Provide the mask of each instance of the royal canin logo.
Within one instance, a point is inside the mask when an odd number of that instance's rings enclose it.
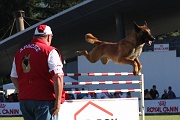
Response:
[[[166,106],[166,101],[160,101],[158,102],[159,106]]]
[[[0,108],[5,108],[6,106],[6,104],[0,104]]]

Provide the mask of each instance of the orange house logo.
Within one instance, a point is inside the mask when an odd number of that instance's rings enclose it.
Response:
[[[100,110],[101,111],[102,111],[107,114],[111,116],[113,116],[113,114],[107,110],[94,103],[90,101],[86,104],[79,110],[74,114],[74,120],[77,120],[77,116],[90,105],[91,105]]]

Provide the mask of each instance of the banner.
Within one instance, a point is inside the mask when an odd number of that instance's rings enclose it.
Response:
[[[138,98],[118,98],[116,99],[99,99],[75,100],[72,102],[65,102],[61,107],[60,113],[57,115],[61,117],[57,120],[122,120],[139,120],[139,111],[138,106],[139,108],[138,102]],[[64,114],[64,113],[68,113],[69,114]]]
[[[154,51],[169,51],[169,44],[154,44]]]
[[[13,103],[9,102],[8,103],[6,102],[1,102],[0,105],[0,116],[7,116],[18,115],[22,115],[21,110],[20,112],[19,102],[11,102]]]
[[[56,116],[54,117],[58,118],[55,120],[121,120],[119,119],[128,120],[139,120],[139,111],[138,98],[115,98],[113,99],[91,99],[71,100],[67,101],[62,104],[61,105],[59,114]],[[16,103],[0,103],[0,116],[19,115],[23,114],[20,111],[19,107],[19,103],[18,102]]]
[[[180,101],[179,99],[176,99],[172,100],[145,100],[145,114],[150,114],[154,113],[152,114],[165,113],[163,114],[168,113],[180,113]]]
[[[118,99],[101,99],[81,100],[73,100],[64,102],[61,106],[60,112],[58,116],[61,118],[64,117],[64,118],[68,118],[68,120],[74,120],[75,116],[77,120],[78,120],[82,118],[83,117],[87,117],[87,119],[88,120],[91,120],[92,116],[96,117],[95,120],[100,119],[109,119],[116,120],[116,118],[125,118],[122,120],[126,120],[126,118],[131,117],[135,118],[139,117],[139,112],[136,107],[138,107],[138,100],[135,98],[122,98]],[[172,114],[176,113],[174,114],[180,113],[180,99],[175,99],[167,100],[169,99],[165,100],[145,100],[145,114],[167,114],[165,113]],[[18,102],[12,103],[8,102],[1,102],[0,105],[0,116],[2,116],[22,115],[22,114],[19,107],[19,103]],[[69,114],[64,114],[64,113],[68,113]],[[85,120],[86,120],[86,119],[82,119]],[[135,120],[137,119],[132,119]]]

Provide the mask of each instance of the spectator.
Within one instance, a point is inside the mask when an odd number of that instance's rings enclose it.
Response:
[[[110,92],[108,92],[103,94],[107,94],[105,95],[109,97],[107,98],[113,98],[114,97],[112,93]],[[108,90],[107,87],[106,90]]]
[[[150,90],[150,94],[152,98],[153,99],[157,99],[159,96],[159,94],[157,90],[156,89],[156,85],[153,85],[152,89]]]
[[[108,93],[101,93],[103,97],[103,98],[108,99],[110,97]]]
[[[126,94],[125,94],[122,92],[119,93],[120,98],[126,98]]]
[[[0,91],[0,102],[5,102],[5,96],[4,91]]]
[[[65,100],[71,100],[72,99],[71,96],[73,96],[66,93],[65,94]]]
[[[108,93],[108,88],[107,90],[106,88],[107,92],[101,94],[104,94],[104,98],[112,98],[111,93]]]
[[[82,99],[91,99],[91,95],[88,93],[86,94],[85,95]]]
[[[127,92],[126,94],[126,98],[131,98],[131,92]]]
[[[114,98],[120,98],[119,93],[118,92],[114,92]]]
[[[82,93],[77,95],[77,99],[81,99],[85,97],[83,96],[86,96],[86,93]],[[80,90],[84,91],[86,89],[83,88]]]
[[[98,99],[102,99],[106,98],[105,94],[103,93],[96,93],[96,98]],[[98,90],[100,89],[95,89]]]
[[[11,94],[9,95],[8,96],[8,102],[14,102],[13,97],[13,95]]]
[[[97,97],[96,98],[96,93],[90,93],[91,97],[91,99],[96,99]]]
[[[162,94],[161,99],[168,99],[168,97],[169,99],[168,94],[166,89],[164,89],[164,93]]]
[[[71,98],[73,99],[77,99],[77,94],[71,94]],[[78,88],[72,88],[71,91],[78,91]]]
[[[150,94],[148,89],[145,89],[144,94],[144,100],[152,100],[152,98]]]
[[[109,93],[109,98],[114,98],[114,97],[113,93]]]
[[[168,95],[169,99],[175,99],[176,97],[175,93],[172,91],[172,87],[170,85],[168,88],[169,92],[168,90]]]

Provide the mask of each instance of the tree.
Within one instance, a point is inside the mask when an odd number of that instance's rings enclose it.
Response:
[[[62,11],[79,3],[85,0],[0,0],[0,15],[3,16],[0,20],[0,40],[2,40],[11,35],[15,33],[16,33],[16,29],[14,25],[14,19],[13,12],[18,10],[22,10],[25,11],[25,19],[26,21],[29,25],[25,25],[25,28],[30,27],[28,26],[34,24],[55,14]]]
[[[0,75],[0,86],[4,84],[10,83],[11,81],[9,77],[8,76],[4,76]]]

